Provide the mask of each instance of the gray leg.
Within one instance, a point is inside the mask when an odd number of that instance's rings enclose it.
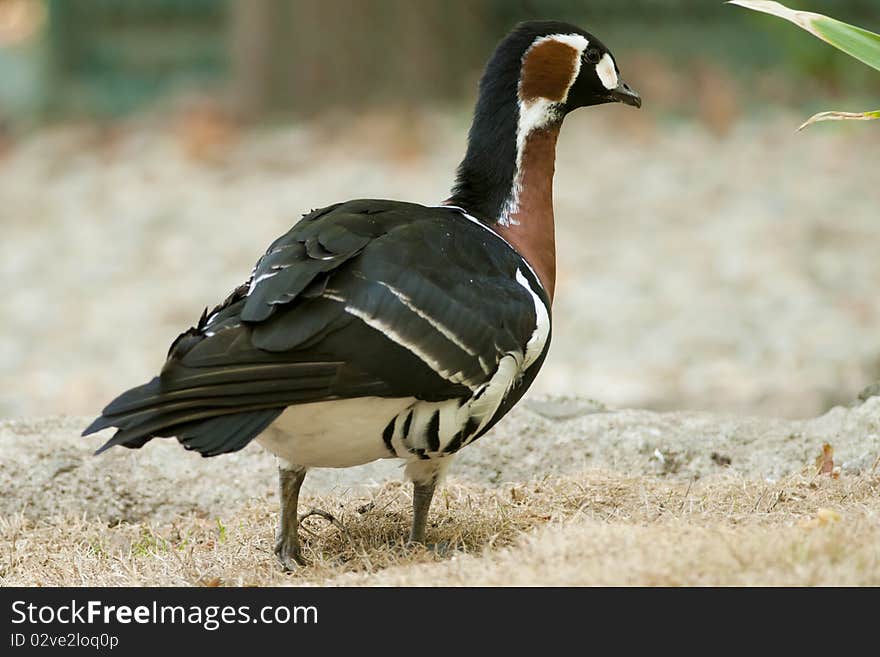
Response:
[[[282,566],[289,571],[295,570],[297,566],[303,566],[308,564],[301,553],[301,549],[298,537],[298,500],[300,489],[306,474],[306,469],[298,466],[279,467],[279,482],[280,514],[278,530],[276,537],[275,552]]]
[[[414,483],[413,500],[413,521],[409,541],[410,543],[419,544],[424,544],[427,520],[429,511],[436,485],[436,479],[432,479],[425,483]]]
[[[452,456],[427,460],[419,459],[412,459],[407,465],[405,473],[408,479],[413,480],[413,522],[409,540],[411,544],[424,544],[428,515],[435,489],[452,461]]]

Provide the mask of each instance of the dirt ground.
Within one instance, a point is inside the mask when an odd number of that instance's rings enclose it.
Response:
[[[243,131],[220,116],[192,112],[106,127],[61,126],[26,137],[0,153],[0,274],[8,284],[0,312],[0,440],[0,584],[221,584],[667,584],[880,585],[880,397],[858,402],[858,391],[880,378],[879,205],[874,162],[880,131],[852,125],[794,133],[801,116],[785,112],[707,125],[656,114],[618,108],[572,116],[560,140],[556,189],[560,267],[551,355],[527,400],[490,434],[461,454],[435,504],[428,539],[446,545],[439,553],[404,548],[411,498],[398,464],[387,461],[353,469],[313,471],[305,482],[305,506],[330,510],[339,524],[306,520],[306,551],[314,565],[291,575],[278,570],[271,550],[276,504],[274,460],[254,445],[232,456],[203,460],[166,441],[91,458],[102,437],[79,438],[80,430],[112,396],[154,375],[171,340],[244,279],[265,246],[310,208],[361,195],[433,202],[444,199],[468,127],[465,113],[381,116]],[[834,473],[816,474],[824,443],[832,444]]]
[[[89,453],[100,441],[75,437],[87,418],[5,422],[0,427],[0,486],[13,493],[0,499],[0,583],[33,585],[208,584],[342,584],[395,585],[726,584],[805,585],[880,584],[880,396],[852,408],[839,407],[814,420],[796,421],[689,413],[600,410],[592,401],[534,398],[460,456],[434,505],[428,540],[446,546],[440,554],[404,548],[411,498],[396,461],[385,461],[357,468],[313,471],[307,477],[303,509],[319,508],[334,514],[339,524],[306,519],[306,553],[315,564],[290,575],[277,569],[271,550],[276,504],[274,459],[255,444],[228,458],[204,459],[180,449],[174,441],[156,441],[140,452],[117,450],[95,458]],[[826,442],[835,450],[822,475],[816,461]]]

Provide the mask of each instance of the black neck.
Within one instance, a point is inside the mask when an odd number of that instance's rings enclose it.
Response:
[[[494,102],[481,95],[470,131],[467,152],[458,168],[456,180],[452,192],[451,202],[487,223],[495,223],[501,216],[502,208],[510,196],[516,173],[518,108],[514,102]]]
[[[453,187],[451,201],[487,223],[494,223],[500,218],[503,205],[509,198],[516,173],[517,145],[517,130],[519,117],[518,90],[522,53],[535,36],[527,33],[515,32],[501,43],[489,61],[479,86],[479,95],[470,132],[467,152],[458,169],[456,181]]]

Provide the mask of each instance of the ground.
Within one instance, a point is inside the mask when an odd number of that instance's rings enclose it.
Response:
[[[466,134],[466,113],[373,114],[246,131],[217,114],[193,110],[106,126],[60,125],[18,140],[0,153],[3,238],[0,242],[0,273],[7,282],[0,315],[0,455],[0,584],[880,584],[880,400],[859,401],[858,392],[880,378],[880,266],[874,157],[880,133],[860,125],[793,131],[803,117],[790,113],[685,121],[646,109],[610,108],[573,115],[561,134],[556,189],[560,270],[551,354],[529,397],[489,435],[464,450],[434,506],[428,540],[445,545],[438,553],[404,548],[411,495],[398,464],[388,461],[357,469],[309,473],[303,507],[329,510],[338,521],[305,520],[306,553],[314,564],[291,575],[280,572],[271,551],[276,509],[274,461],[255,445],[227,458],[201,459],[161,440],[136,453],[120,449],[92,458],[104,436],[81,439],[78,434],[112,396],[155,375],[173,338],[244,279],[267,244],[311,208],[362,195],[433,203],[444,199]],[[823,473],[816,461],[826,442],[835,450]]]
[[[291,574],[281,572],[271,551],[277,508],[274,459],[255,444],[227,458],[204,459],[180,449],[173,441],[157,441],[138,453],[119,449],[94,458],[75,437],[86,417],[0,424],[0,485],[16,493],[0,500],[0,583],[34,585],[267,585],[271,584],[376,585],[532,585],[637,584],[880,585],[880,396],[850,408],[839,407],[812,421],[793,421],[693,413],[604,410],[585,400],[532,399],[460,456],[449,480],[435,498],[427,539],[443,547],[433,552],[404,546],[410,515],[411,489],[402,483],[399,462],[389,460],[357,468],[311,471],[306,481],[302,510],[327,510],[336,521],[314,517],[304,520],[305,554],[314,564]]]

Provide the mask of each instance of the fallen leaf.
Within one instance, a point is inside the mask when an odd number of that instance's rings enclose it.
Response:
[[[817,474],[831,474],[834,469],[834,463],[833,459],[834,451],[832,446],[828,443],[824,443],[822,447],[822,453],[816,458],[815,463],[817,470]]]
[[[838,522],[841,518],[840,514],[835,510],[828,508],[820,508],[817,512],[817,518],[821,525],[829,524],[834,522]]]
[[[818,508],[815,518],[803,519],[798,524],[801,528],[808,529],[813,529],[829,525],[837,522],[841,520],[841,517],[839,513],[833,509],[827,508]]]

